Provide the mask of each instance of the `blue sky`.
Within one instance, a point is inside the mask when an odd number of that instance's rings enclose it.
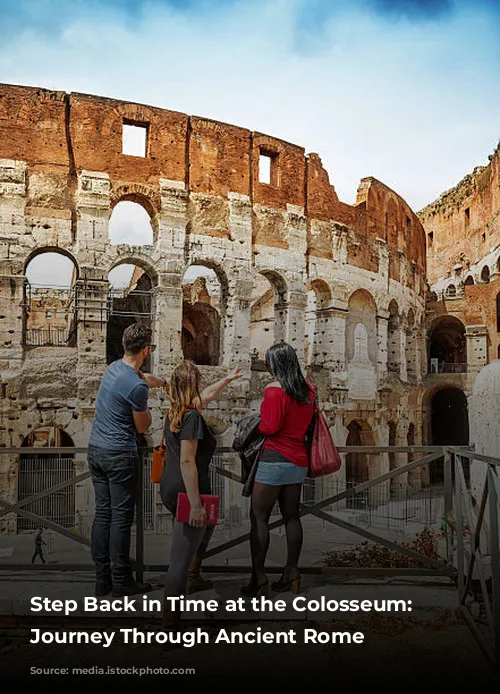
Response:
[[[320,155],[341,200],[353,204],[360,178],[371,174],[395,189],[417,211],[477,166],[486,164],[500,137],[500,2],[490,0],[183,0],[0,0],[0,81],[94,94],[149,104],[232,123],[285,139]]]

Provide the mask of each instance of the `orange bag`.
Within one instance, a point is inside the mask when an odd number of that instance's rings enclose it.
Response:
[[[165,431],[166,421],[163,427],[161,444],[153,448],[151,469],[150,474],[150,483],[159,483],[166,464],[166,447],[164,442],[165,436]]]

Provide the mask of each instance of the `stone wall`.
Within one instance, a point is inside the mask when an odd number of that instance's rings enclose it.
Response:
[[[387,445],[389,420],[397,422],[397,443],[402,446],[411,423],[415,426],[417,445],[421,440],[423,378],[426,372],[425,339],[426,258],[424,228],[404,200],[375,178],[362,179],[355,206],[340,202],[319,157],[282,140],[233,126],[162,109],[86,95],[0,85],[0,286],[1,444],[19,446],[29,432],[41,426],[60,426],[79,447],[87,444],[100,377],[105,369],[109,271],[120,263],[133,263],[145,270],[152,280],[155,311],[153,372],[165,377],[182,358],[183,276],[190,264],[205,265],[214,270],[221,285],[221,351],[219,365],[201,367],[205,383],[213,382],[238,363],[247,375],[247,382],[227,389],[206,415],[225,441],[230,441],[230,425],[236,411],[258,406],[269,375],[251,371],[251,305],[257,278],[266,277],[274,291],[274,339],[285,339],[294,346],[318,389],[338,445],[346,443],[348,425],[355,420],[372,433],[376,445]],[[76,347],[25,349],[25,269],[34,254],[55,250],[69,256],[76,263]],[[116,203],[126,200],[140,203],[149,214],[154,232],[153,245],[134,246],[110,243],[107,226]],[[387,373],[389,302],[397,303],[401,368]],[[130,123],[147,129],[146,157],[122,154],[122,128]],[[305,355],[305,307],[308,291],[316,294],[312,363]],[[162,395],[152,390],[150,404],[155,418],[148,440],[156,444],[167,403]],[[259,156],[271,158],[271,183],[259,182]],[[350,314],[353,293],[361,291],[366,299],[363,310]],[[374,474],[389,468],[385,453],[374,467]],[[16,498],[15,483],[10,484],[9,496]],[[369,344],[364,354],[363,324]]]

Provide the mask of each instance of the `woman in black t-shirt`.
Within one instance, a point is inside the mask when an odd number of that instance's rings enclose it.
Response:
[[[166,464],[160,483],[160,493],[163,503],[175,517],[179,491],[187,493],[190,505],[190,517],[187,523],[174,521],[170,553],[170,563],[165,583],[164,624],[178,623],[181,614],[173,612],[167,598],[210,587],[212,582],[203,580],[200,574],[201,563],[215,526],[206,525],[206,513],[199,494],[211,494],[209,467],[216,445],[216,439],[199,411],[208,403],[215,399],[225,386],[242,376],[239,369],[200,392],[201,375],[195,363],[185,360],[171,374],[169,392],[170,406],[169,415],[165,423],[165,443],[167,450]]]

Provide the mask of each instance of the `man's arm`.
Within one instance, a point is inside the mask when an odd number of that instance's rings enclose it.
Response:
[[[132,408],[132,413],[135,427],[138,433],[144,433],[151,426],[152,420],[151,413],[148,408],[148,393],[149,389],[147,385],[141,383],[135,386],[127,398]]]
[[[167,380],[163,378],[157,377],[151,374],[145,373],[139,371],[138,374],[147,384],[150,387],[154,388],[159,387],[163,387],[166,391],[168,395],[169,389],[169,385]]]

